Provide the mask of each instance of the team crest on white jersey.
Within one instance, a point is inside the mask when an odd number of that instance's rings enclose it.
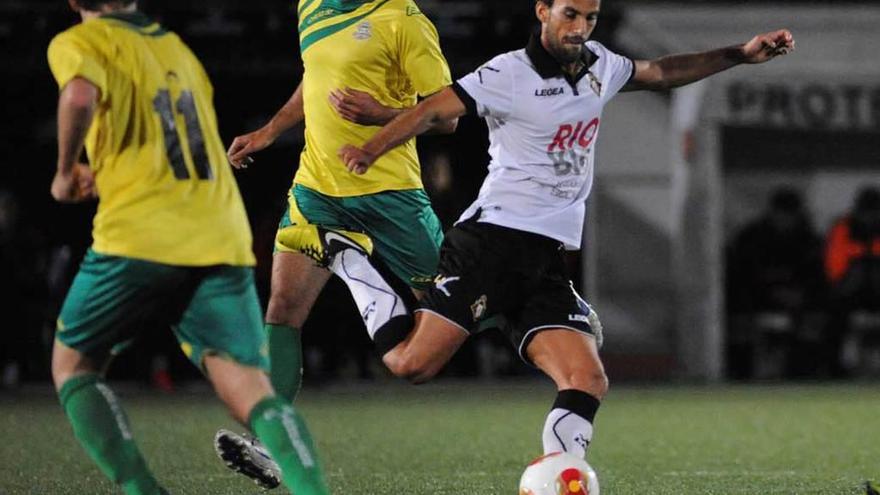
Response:
[[[598,78],[591,72],[587,73],[590,82],[590,86],[593,91],[597,96],[601,97],[602,85]]]
[[[484,315],[486,310],[487,304],[487,296],[482,294],[471,306],[474,321],[480,320]]]
[[[370,21],[363,21],[357,26],[355,31],[353,35],[354,38],[361,41],[370,39],[372,36],[372,29]]]

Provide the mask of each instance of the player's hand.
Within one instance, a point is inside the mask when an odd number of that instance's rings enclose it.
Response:
[[[346,145],[339,150],[339,155],[346,167],[349,171],[358,175],[363,175],[373,163],[377,157],[361,149],[351,145]]]
[[[73,166],[68,173],[56,172],[55,176],[51,185],[51,193],[54,199],[63,203],[77,203],[97,198],[97,191],[93,173],[89,166],[85,164],[79,163]]]
[[[394,110],[381,104],[368,93],[349,88],[332,90],[329,96],[329,102],[341,117],[357,124],[372,126],[383,126],[397,115]]]
[[[234,139],[227,152],[227,157],[231,165],[237,169],[248,168],[246,167],[254,162],[250,155],[266,148],[274,142],[275,138],[266,126],[256,131],[244,135],[238,136]]]
[[[785,55],[793,51],[795,47],[795,41],[790,31],[785,29],[756,36],[742,47],[742,60],[746,63],[762,63],[772,59],[778,56]]]

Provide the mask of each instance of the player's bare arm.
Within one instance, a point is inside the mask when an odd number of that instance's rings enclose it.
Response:
[[[446,88],[397,116],[377,134],[360,148],[350,145],[344,146],[339,153],[347,168],[353,173],[362,174],[381,156],[390,150],[406,142],[410,139],[431,129],[441,123],[457,119],[466,113],[465,105],[451,88]]]
[[[289,99],[267,124],[255,131],[239,136],[234,139],[227,152],[228,161],[236,168],[245,168],[253,161],[250,155],[271,146],[279,135],[303,121],[304,117],[302,83],[300,83]]]
[[[329,100],[334,109],[345,119],[360,125],[373,126],[383,126],[408,109],[390,107],[380,104],[370,93],[349,88],[335,90],[330,93]],[[427,132],[430,134],[453,134],[457,127],[457,118],[452,120],[439,122]]]
[[[648,61],[644,60],[635,60],[635,72],[632,79],[623,90],[627,91],[647,89],[652,90],[660,90],[678,87],[697,81],[740,64],[752,64],[763,63],[791,52],[795,47],[795,40],[788,30],[784,29],[756,36],[747,43],[699,53],[672,55]]]
[[[64,88],[59,96],[57,124],[58,128],[58,153],[57,170],[51,186],[51,194],[59,202],[80,202],[96,197],[96,192],[93,174],[88,166],[77,162],[82,152],[87,132],[91,124],[100,94],[99,89],[85,78],[73,78]]]

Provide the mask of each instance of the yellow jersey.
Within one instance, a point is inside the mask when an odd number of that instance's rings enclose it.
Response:
[[[356,196],[384,191],[422,188],[419,163],[414,139],[384,155],[363,175],[352,174],[346,169],[337,153],[344,144],[362,145],[381,129],[377,126],[363,126],[348,121],[339,116],[328,100],[331,90],[349,88],[366,92],[387,107],[404,108],[415,106],[418,96],[426,97],[452,84],[450,71],[440,48],[437,31],[412,0],[298,0],[300,47],[304,65],[303,90],[305,121],[305,145],[294,182],[331,196]]]
[[[226,265],[247,266],[255,264],[249,223],[237,185],[226,159],[213,106],[213,88],[200,62],[178,36],[139,13],[123,13],[88,20],[57,35],[47,48],[50,68],[61,89],[74,77],[85,78],[100,89],[99,101],[85,144],[100,200],[93,227],[93,250],[102,254],[130,257],[172,265],[191,266]]]

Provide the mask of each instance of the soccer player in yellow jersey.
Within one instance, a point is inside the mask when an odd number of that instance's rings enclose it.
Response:
[[[99,375],[110,358],[145,329],[171,325],[186,355],[206,374],[235,418],[252,428],[281,467],[283,481],[298,494],[328,494],[307,429],[288,400],[276,396],[265,372],[268,364],[259,305],[253,282],[251,234],[240,195],[224,155],[212,102],[212,87],[203,67],[179,37],[136,11],[134,0],[69,0],[70,6],[81,14],[83,22],[54,37],[48,49],[49,65],[59,85],[58,120],[58,164],[50,192],[60,202],[74,202],[100,197],[94,228],[94,243],[85,258],[61,309],[52,359],[52,374],[65,412],[81,445],[106,475],[129,495],[167,493],[151,473],[137,447],[121,405]],[[77,163],[84,147],[91,165]]]
[[[399,280],[416,290],[426,288],[434,276],[443,232],[421,183],[419,163],[414,139],[388,154],[365,175],[350,175],[336,153],[347,142],[365,142],[399,113],[451,84],[450,71],[441,51],[436,29],[413,0],[298,0],[300,50],[304,66],[303,79],[288,101],[264,127],[235,139],[227,152],[232,165],[245,167],[251,154],[270,146],[281,133],[305,120],[305,145],[277,236],[266,325],[270,354],[272,383],[278,393],[292,401],[300,387],[302,363],[300,331],[313,305],[332,272],[342,277],[352,291],[370,333],[380,350],[385,339],[372,331],[388,320],[404,316],[404,303],[389,289],[387,300],[363,300],[358,294],[356,285],[383,279],[372,274],[353,274],[338,270],[333,258],[334,246],[356,245],[382,262]],[[243,452],[251,448],[230,432],[220,432],[217,437],[237,441]],[[456,121],[439,123],[434,132],[454,132]],[[244,457],[240,452],[227,452],[227,458]],[[399,331],[409,331],[403,323]]]

